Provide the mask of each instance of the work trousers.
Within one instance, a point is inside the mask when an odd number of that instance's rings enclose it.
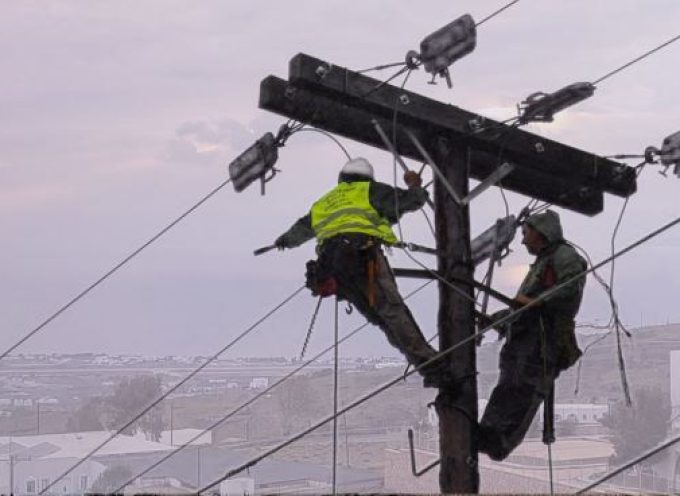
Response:
[[[506,341],[501,351],[499,367],[500,374],[498,383],[492,392],[479,425],[479,450],[487,454],[494,460],[501,460],[507,457],[523,440],[531,424],[540,405],[549,395],[559,371],[555,364],[555,342],[552,338],[550,329],[541,324],[540,315],[534,311],[527,311],[512,327],[506,335]]]
[[[412,314],[400,294],[392,271],[384,254],[378,245],[363,249],[356,246],[356,238],[349,237],[350,242],[345,243],[343,238],[335,239],[321,252],[319,263],[325,266],[332,262],[333,268],[332,272],[338,284],[338,297],[349,302],[371,323],[378,326],[385,334],[390,344],[399,350],[411,365],[417,366],[430,359],[438,352],[427,343]],[[370,261],[374,262],[373,278],[371,280],[367,266]],[[428,366],[424,373],[435,370],[436,366]]]

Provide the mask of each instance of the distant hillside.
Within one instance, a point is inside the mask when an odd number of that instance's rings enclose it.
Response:
[[[669,359],[671,350],[680,350],[680,323],[631,329],[632,338],[628,338],[622,334],[622,345],[628,380],[631,390],[641,387],[656,387],[665,392],[669,392],[670,376]],[[614,401],[623,398],[616,349],[616,335],[612,334],[590,348],[582,359],[580,383],[578,396],[574,395],[577,378],[577,365],[565,373],[558,380],[557,395],[560,401],[597,402]],[[478,367],[480,371],[480,397],[488,394],[486,388],[492,386],[495,381],[494,375],[497,370],[497,357],[502,342],[486,345],[479,349]],[[578,335],[579,344],[582,349],[601,336],[590,335]]]

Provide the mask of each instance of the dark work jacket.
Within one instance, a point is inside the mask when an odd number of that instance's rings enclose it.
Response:
[[[587,268],[587,263],[563,237],[558,215],[551,211],[528,218],[527,223],[546,237],[549,244],[537,256],[518,291],[518,295],[536,298],[552,288],[565,282],[584,272]],[[547,297],[540,306],[529,312],[538,312],[542,317],[548,343],[547,349],[553,350],[552,357],[561,371],[568,368],[578,359],[581,354],[576,341],[574,320],[578,312],[582,299],[587,276],[583,275]],[[540,332],[540,329],[535,329],[531,332]]]

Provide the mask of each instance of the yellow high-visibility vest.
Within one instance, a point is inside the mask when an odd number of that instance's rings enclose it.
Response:
[[[370,203],[369,196],[370,181],[361,181],[357,182],[342,182],[312,205],[311,212],[311,226],[319,243],[340,233],[361,233],[378,238],[386,244],[391,245],[397,242],[398,240],[391,228],[388,220],[380,215]]]

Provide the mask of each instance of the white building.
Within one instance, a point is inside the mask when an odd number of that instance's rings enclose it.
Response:
[[[582,404],[570,403],[560,404],[558,402],[555,406],[555,421],[560,422],[565,421],[579,424],[596,423],[600,421],[605,415],[609,414],[609,405],[605,404]],[[428,409],[428,423],[434,426],[438,425],[438,417],[434,409]],[[486,399],[480,399],[478,403],[478,410],[480,418],[488,402]],[[537,417],[541,423],[543,419],[543,406],[538,408]]]
[[[566,404],[555,404],[555,421],[559,422],[563,421],[582,424],[587,423],[598,423],[602,418],[610,413],[610,408],[608,404],[586,404],[568,403]],[[538,412],[539,421],[543,421],[543,408],[541,407]]]
[[[107,431],[88,432],[12,437],[0,437],[0,494],[37,494],[68,469],[84,458],[94,449],[109,438],[111,434]],[[100,474],[105,470],[106,466],[95,459],[88,459],[51,488],[48,494],[82,494],[89,489]],[[168,451],[170,446],[120,434],[98,452],[98,456],[111,455],[122,455]],[[13,486],[10,491],[10,480]]]
[[[265,377],[256,377],[251,380],[249,387],[252,389],[264,389],[268,387],[269,385],[269,379]]]

